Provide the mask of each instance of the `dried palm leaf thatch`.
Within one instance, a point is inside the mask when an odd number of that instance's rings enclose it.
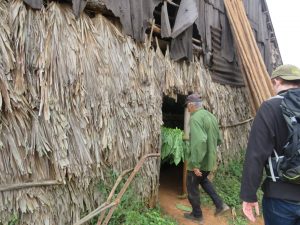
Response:
[[[2,147],[0,163],[0,184],[8,184],[57,179],[66,185],[49,188],[34,188],[11,192],[6,192],[1,195],[1,209],[0,216],[2,221],[8,221],[12,213],[21,212],[21,223],[30,224],[69,224],[79,219],[82,211],[91,209],[100,204],[103,197],[95,195],[94,190],[97,178],[102,177],[108,167],[118,171],[133,167],[143,154],[158,151],[161,120],[161,93],[152,70],[149,70],[146,50],[141,51],[130,38],[125,38],[106,20],[99,16],[92,20],[84,15],[76,21],[70,8],[52,2],[47,9],[40,11],[29,10],[19,1],[13,1],[6,9],[11,17],[1,28],[9,27],[10,37],[10,48],[13,49],[16,61],[11,54],[7,58],[11,60],[12,66],[7,69],[11,74],[11,79],[4,80],[12,103],[12,113],[1,112],[1,139]],[[143,196],[157,196],[159,161],[154,159],[146,164],[142,172],[144,181],[137,184],[138,188]],[[1,71],[1,77],[5,76],[7,72]],[[1,41],[1,53],[5,50]],[[9,66],[8,62],[4,62],[5,66]]]
[[[11,48],[9,40],[10,34],[10,30],[8,26],[8,17],[7,2],[5,1],[0,1],[0,19],[1,17],[0,24],[0,56],[1,54],[0,61],[0,108],[2,108],[2,98],[4,102],[7,110],[11,112],[11,105],[8,90],[8,82],[11,78],[11,76],[10,71],[14,68],[14,64],[15,60],[13,54],[13,52]]]
[[[21,1],[8,2],[0,0],[0,52],[3,56],[0,60],[1,99],[8,110],[1,108],[0,119],[0,185],[56,180],[64,184],[51,187],[38,187],[0,193],[0,220],[7,222],[13,213],[19,213],[21,224],[71,224],[78,220],[82,212],[92,210],[102,203],[104,197],[94,189],[100,179],[105,180],[107,168],[119,172],[133,167],[142,156],[148,153],[159,151],[160,143],[160,130],[162,123],[162,99],[163,93],[175,98],[179,94],[186,94],[190,90],[199,92],[205,97],[207,107],[217,115],[224,130],[225,143],[220,150],[220,158],[225,159],[234,153],[238,153],[245,144],[249,123],[236,127],[225,127],[249,118],[250,114],[243,88],[233,88],[213,83],[208,70],[204,69],[201,59],[195,58],[192,63],[176,63],[170,60],[169,53],[163,55],[159,48],[155,50],[150,47],[150,39],[144,44],[137,45],[129,36],[124,36],[111,22],[99,15],[92,19],[84,14],[76,21],[70,6],[52,2],[46,9],[36,11],[26,8]],[[157,197],[160,160],[152,159],[144,165],[140,182],[135,183],[136,193],[149,199]],[[240,138],[235,138],[241,134],[246,134]]]

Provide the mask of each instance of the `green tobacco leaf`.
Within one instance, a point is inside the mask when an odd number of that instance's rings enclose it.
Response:
[[[176,208],[180,209],[180,210],[188,212],[192,212],[192,208],[188,206],[181,204],[176,204]]]
[[[169,163],[177,165],[182,161],[184,160],[184,158],[186,150],[186,143],[182,140],[183,135],[183,131],[177,128],[175,129],[170,128],[162,127],[162,133],[161,138],[162,136],[161,159],[163,160],[167,158],[170,159]]]

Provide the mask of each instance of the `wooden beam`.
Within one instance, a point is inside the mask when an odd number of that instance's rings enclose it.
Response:
[[[249,90],[250,95],[254,103],[255,108],[256,112],[260,106],[262,102],[270,98],[274,93],[269,75],[267,71],[262,57],[257,45],[253,32],[246,14],[244,6],[242,1],[238,0],[224,0],[225,5],[232,32],[238,52],[243,71],[245,71],[244,78],[246,86]]]
[[[107,8],[105,4],[104,0],[88,0],[87,3],[85,10],[90,11],[97,13],[100,13],[104,15],[112,15],[112,12],[108,9]]]
[[[189,126],[190,114],[187,108],[188,107],[185,107],[184,116],[184,138],[183,136],[184,141],[188,141],[189,139],[190,128]],[[182,194],[183,196],[187,195],[187,185],[186,181],[187,177],[187,160],[184,160],[183,172],[182,189]]]
[[[31,188],[36,187],[46,186],[61,185],[62,183],[55,180],[47,180],[45,181],[40,181],[34,182],[22,183],[12,184],[8,184],[1,186],[0,187],[0,192],[11,191],[21,189]]]

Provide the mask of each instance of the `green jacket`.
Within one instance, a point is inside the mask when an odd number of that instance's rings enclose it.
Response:
[[[222,140],[219,129],[217,120],[215,116],[209,112],[203,109],[199,109],[199,110],[191,114],[189,123],[190,129],[190,144],[189,153],[188,151],[186,157],[188,164],[187,169],[191,171],[195,168],[199,168],[203,171],[211,171],[214,167],[216,162],[216,158],[217,146],[221,144]]]

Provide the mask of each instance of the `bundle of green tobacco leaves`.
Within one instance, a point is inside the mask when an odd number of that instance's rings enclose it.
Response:
[[[183,131],[177,128],[174,129],[170,128],[162,127],[162,136],[161,134],[162,140],[161,155],[162,163],[167,162],[177,165],[182,161],[184,161],[185,156],[188,150],[188,143],[187,141],[183,141]]]

